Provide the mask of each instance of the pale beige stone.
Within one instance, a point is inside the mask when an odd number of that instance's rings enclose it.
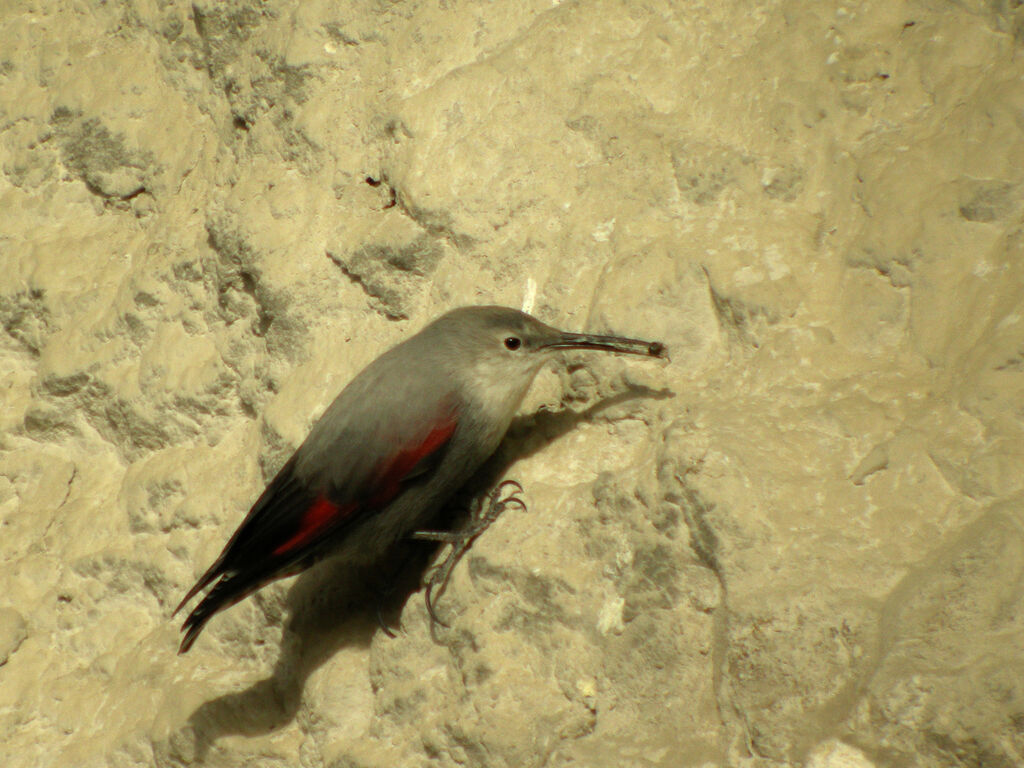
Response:
[[[1014,766],[1024,764],[1024,408],[1024,14],[1014,3],[662,2],[347,2],[281,0],[22,2],[0,6],[0,760],[3,766],[709,766]],[[272,586],[214,619],[190,654],[179,658],[173,609],[334,394],[377,354],[454,305],[529,301],[539,318],[565,327],[657,339],[669,345],[667,362],[572,356],[539,378],[494,467],[524,484],[528,511],[509,510],[473,545],[437,606],[450,627],[430,627],[414,573],[386,611],[397,638],[378,630],[372,584],[329,566]]]

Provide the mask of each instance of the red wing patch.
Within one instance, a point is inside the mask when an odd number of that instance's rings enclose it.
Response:
[[[348,517],[358,508],[358,504],[352,503],[342,505],[336,504],[321,494],[316,499],[303,514],[297,531],[284,542],[273,550],[272,555],[280,555],[307,544],[320,533],[333,524]]]
[[[378,508],[384,506],[398,494],[402,481],[425,459],[443,446],[450,439],[456,428],[456,420],[453,419],[434,428],[420,444],[408,447],[401,450],[383,466],[380,472],[376,492],[369,498],[369,505]]]

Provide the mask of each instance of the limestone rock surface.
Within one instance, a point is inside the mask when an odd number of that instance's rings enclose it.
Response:
[[[5,768],[526,766],[865,766],[1003,767],[1024,765],[1024,7],[1002,2],[502,0],[303,0],[9,0],[0,6],[0,757]],[[174,605],[220,550],[265,484],[345,382],[385,349],[454,305],[526,303],[539,318],[562,327],[659,339],[671,350],[667,363],[573,354],[539,378],[495,465],[525,485],[528,511],[509,510],[473,545],[438,605],[449,627],[431,627],[415,581],[387,612],[397,638],[378,629],[372,589],[326,567],[273,585],[215,618],[189,655],[178,657]]]

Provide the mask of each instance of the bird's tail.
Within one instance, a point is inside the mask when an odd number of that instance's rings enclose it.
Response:
[[[212,616],[242,600],[261,586],[262,582],[254,584],[250,581],[239,578],[239,574],[224,574],[209,592],[197,605],[185,620],[181,629],[185,632],[178,653],[183,654],[189,650],[204,627]]]

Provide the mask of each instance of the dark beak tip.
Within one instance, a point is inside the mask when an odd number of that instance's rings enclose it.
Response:
[[[574,349],[584,349],[599,350],[667,359],[667,347],[661,342],[621,337],[583,334],[564,334],[561,339],[544,345],[546,348],[563,350]]]

